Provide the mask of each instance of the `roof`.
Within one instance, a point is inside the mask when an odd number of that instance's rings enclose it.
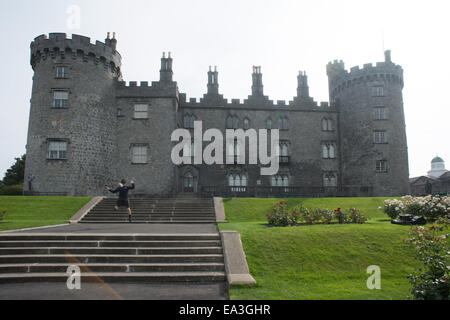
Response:
[[[444,161],[444,160],[438,156],[436,156],[436,157],[432,159],[431,163],[445,162]]]

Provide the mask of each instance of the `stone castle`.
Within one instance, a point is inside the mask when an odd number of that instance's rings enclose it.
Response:
[[[226,100],[220,93],[217,68],[211,68],[207,73],[207,91],[201,99],[187,99],[185,93],[180,93],[173,77],[173,60],[170,54],[162,56],[159,82],[123,82],[121,70],[121,57],[118,51],[115,35],[95,44],[87,37],[76,35],[69,39],[64,32],[38,36],[31,44],[31,65],[34,71],[27,144],[24,194],[105,195],[104,184],[111,185],[123,177],[136,180],[135,196],[151,195],[166,196],[186,193],[204,196],[395,196],[409,193],[409,171],[402,95],[403,83],[403,69],[391,61],[390,51],[385,51],[385,61],[352,68],[348,72],[342,61],[330,62],[326,68],[329,81],[330,102],[317,103],[310,97],[306,72],[299,72],[297,93],[292,101],[272,101],[264,94],[261,67],[253,67],[251,93],[242,103],[239,99]],[[280,145],[275,151],[279,157],[280,169],[275,176],[260,176],[260,165],[233,164],[215,165],[174,165],[171,160],[171,151],[175,143],[169,140],[174,129],[183,128],[193,131],[194,121],[203,121],[203,131],[209,128],[228,129],[280,129]]]

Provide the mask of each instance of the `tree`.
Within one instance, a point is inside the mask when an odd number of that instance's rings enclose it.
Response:
[[[19,158],[15,158],[15,162],[6,172],[2,182],[5,186],[16,185],[24,182],[24,177],[25,163],[26,155],[21,155],[23,156]]]

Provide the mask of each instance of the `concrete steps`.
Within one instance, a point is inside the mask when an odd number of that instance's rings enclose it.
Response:
[[[31,282],[64,282],[68,280],[67,268],[72,265],[78,265],[81,270],[81,281],[90,282],[221,282],[226,281],[223,251],[219,233],[205,234],[57,234],[21,234],[0,234],[0,283]]]
[[[142,198],[138,199],[129,199],[132,212],[132,223],[213,223],[216,221],[214,203],[211,198]],[[113,210],[117,200],[113,198],[105,198],[96,205],[79,223],[129,223],[126,208],[121,208],[117,211]]]

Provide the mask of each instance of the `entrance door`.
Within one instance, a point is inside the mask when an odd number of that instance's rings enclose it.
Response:
[[[191,172],[189,172],[185,174],[183,178],[183,191],[186,193],[190,193],[194,192],[194,178]]]

